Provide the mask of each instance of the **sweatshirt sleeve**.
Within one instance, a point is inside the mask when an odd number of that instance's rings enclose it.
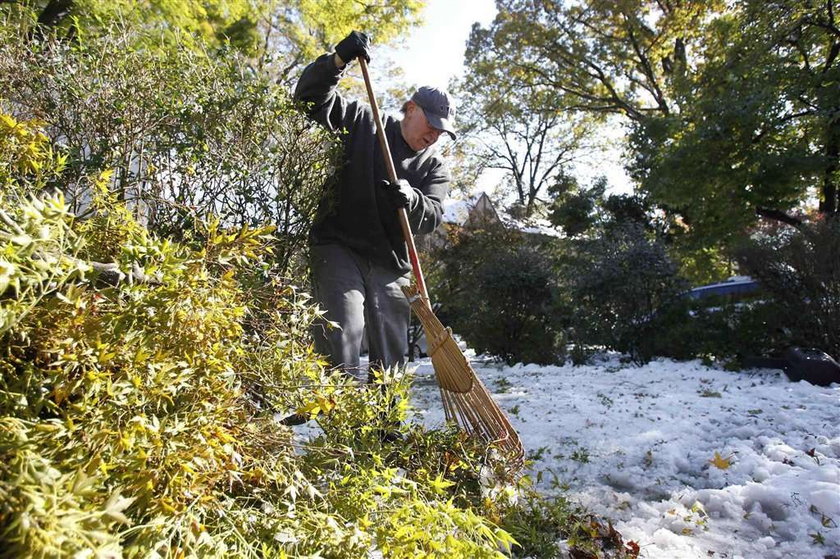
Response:
[[[350,104],[337,93],[337,85],[343,74],[343,69],[339,69],[335,64],[333,54],[324,54],[305,68],[299,80],[294,93],[294,99],[308,104],[308,116],[332,131],[337,131],[347,126],[352,120],[353,116],[348,108]]]
[[[443,213],[443,202],[448,194],[450,178],[448,170],[443,162],[437,162],[420,185],[413,185],[421,195],[417,197],[416,204],[408,208],[409,223],[413,233],[418,234],[429,234],[441,224]]]

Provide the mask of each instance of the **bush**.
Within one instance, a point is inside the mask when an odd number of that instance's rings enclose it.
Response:
[[[695,300],[687,298],[673,301],[660,310],[655,317],[640,329],[640,340],[637,347],[638,356],[643,361],[657,356],[685,360],[698,358],[735,364],[743,357],[773,353],[780,346],[783,331],[777,327],[779,308],[771,302],[752,297],[737,302],[726,298]]]
[[[501,520],[502,526],[513,535],[519,544],[514,551],[513,557],[547,558],[570,557],[582,559],[636,559],[639,555],[639,545],[634,541],[625,542],[610,522],[590,514],[561,495],[545,498],[536,493],[526,477],[520,485],[519,496],[514,504],[503,502],[500,506],[504,513]]]
[[[478,502],[476,476],[466,471],[485,461],[487,449],[473,443],[449,448],[450,458],[431,452],[432,443],[421,430],[411,431],[405,452],[384,447],[376,433],[404,418],[408,379],[384,379],[361,399],[359,389],[337,373],[329,374],[309,342],[308,331],[318,313],[296,289],[279,281],[260,281],[271,242],[268,229],[223,229],[214,221],[201,226],[199,248],[157,239],[132,220],[131,213],[107,191],[108,175],[92,178],[93,208],[108,210],[85,221],[76,220],[60,194],[41,195],[46,178],[59,175],[60,163],[31,124],[15,122],[16,140],[3,142],[0,165],[5,187],[0,194],[0,238],[2,242],[0,316],[0,557],[125,556],[129,557],[321,555],[327,557],[366,557],[376,547],[397,558],[427,553],[443,556],[497,557],[497,545],[511,543],[508,535],[487,520],[478,506],[458,506],[451,500],[458,494],[463,505]],[[289,429],[276,425],[272,415],[295,410],[317,414],[326,433],[300,457]],[[85,259],[91,253],[108,257],[125,275],[116,285],[101,284]]]
[[[743,270],[759,282],[764,293],[769,295],[777,309],[777,321],[772,330],[785,332],[785,337],[774,350],[780,351],[791,345],[818,348],[836,357],[840,356],[840,287],[840,218],[825,217],[805,224],[799,229],[773,229],[744,242],[736,251],[736,257]]]
[[[552,269],[545,254],[536,246],[529,246],[521,233],[489,229],[470,231],[457,238],[454,245],[444,250],[439,256],[444,262],[447,280],[440,288],[441,316],[475,351],[499,357],[508,363],[555,363],[563,359],[564,340],[557,309],[555,284]]]
[[[22,31],[0,27],[0,107],[22,121],[38,117],[44,133],[54,144],[65,146],[66,161],[59,182],[74,215],[88,216],[92,194],[87,177],[113,171],[107,187],[126,203],[140,222],[156,233],[180,240],[201,221],[216,215],[226,227],[276,225],[273,259],[281,273],[288,273],[305,244],[308,230],[338,154],[334,140],[323,130],[313,126],[291,101],[288,91],[248,67],[248,61],[234,51],[213,58],[196,49],[161,41],[161,49],[140,48],[156,39],[133,29],[114,29],[112,34],[70,44],[53,39],[34,42]]]
[[[2,341],[3,396],[0,400],[0,539],[6,557],[64,556],[87,550],[113,555],[144,556],[154,551],[165,557],[186,554],[241,556],[264,553],[312,554],[319,550],[326,556],[363,557],[373,545],[398,558],[439,550],[441,555],[492,557],[505,534],[489,525],[478,510],[458,508],[449,502],[452,469],[438,468],[437,477],[396,475],[374,433],[400,414],[390,415],[380,400],[364,401],[347,381],[325,373],[304,337],[314,313],[282,291],[271,324],[263,323],[256,336],[244,336],[243,321],[250,314],[249,295],[239,286],[237,268],[224,263],[240,258],[242,248],[262,239],[262,232],[242,231],[234,237],[211,229],[205,254],[134,237],[132,249],[148,269],[155,266],[159,283],[98,289],[68,281],[75,268],[30,281],[15,275],[9,285],[21,285],[21,297],[3,303],[6,333]],[[294,451],[289,430],[275,426],[264,409],[324,411],[325,444],[313,442],[306,457],[307,467]],[[15,269],[23,271],[38,267],[23,254]],[[21,206],[21,213],[36,215],[40,204]],[[44,220],[20,227],[44,231]],[[430,472],[426,461],[405,464]],[[61,205],[58,199],[45,202],[45,208]],[[43,244],[56,245],[53,234]]]
[[[284,507],[277,487],[306,487],[307,481],[294,478],[294,457],[282,450],[289,444],[289,433],[279,430],[246,399],[246,373],[273,376],[273,369],[257,370],[242,357],[248,353],[240,323],[247,309],[246,296],[237,286],[234,267],[224,264],[225,274],[213,269],[264,244],[266,232],[242,230],[233,243],[226,235],[210,233],[206,252],[201,253],[153,240],[138,230],[126,232],[129,242],[115,261],[133,260],[157,278],[154,285],[130,284],[100,289],[90,286],[89,271],[78,258],[86,239],[74,231],[72,217],[59,195],[10,206],[4,195],[2,207],[8,217],[2,229],[14,293],[3,300],[2,385],[0,400],[0,498],[3,555],[13,557],[72,555],[85,550],[110,555],[176,554],[179,549],[205,554],[245,553],[252,544],[236,540],[240,529],[256,542],[258,530],[278,521],[273,515],[256,514],[253,507]],[[297,375],[320,374],[315,362],[298,361]],[[297,340],[283,350],[306,354],[306,346]],[[277,324],[299,340],[293,321]],[[305,308],[297,308],[300,323],[305,322]]]
[[[608,229],[598,238],[573,242],[571,252],[563,258],[563,276],[568,284],[569,296],[574,310],[571,312],[574,343],[582,345],[597,345],[629,353],[635,357],[640,357],[639,348],[648,334],[648,327],[658,311],[679,296],[687,286],[677,273],[679,268],[668,256],[662,243],[649,237],[641,226],[628,224]]]

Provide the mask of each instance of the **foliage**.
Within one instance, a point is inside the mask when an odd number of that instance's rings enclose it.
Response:
[[[660,203],[681,213],[689,227],[690,238],[696,245],[706,246],[715,241],[730,242],[760,216],[794,223],[797,218],[789,213],[810,197],[819,197],[821,210],[831,215],[837,211],[838,148],[840,139],[837,115],[840,99],[836,85],[840,69],[837,63],[840,34],[832,15],[832,3],[742,1],[734,3],[731,10],[718,13],[700,28],[706,40],[692,52],[695,61],[674,85],[675,98],[681,110],[672,114],[655,116],[640,122],[633,135],[634,167],[643,186]]]
[[[245,294],[237,290],[231,265],[219,265],[251,246],[263,244],[265,232],[242,230],[237,243],[227,244],[224,236],[211,235],[206,251],[195,253],[133,233],[120,256],[157,271],[160,283],[154,286],[132,285],[99,290],[57,274],[62,259],[73,263],[85,240],[72,232],[72,218],[58,196],[13,207],[4,196],[3,206],[14,225],[26,231],[30,222],[39,220],[41,244],[11,237],[3,249],[18,265],[21,288],[16,297],[4,300],[2,431],[3,550],[9,556],[63,556],[86,550],[131,555],[144,550],[172,556],[184,548],[208,554],[245,553],[248,546],[236,541],[235,529],[253,530],[244,522],[251,506],[280,501],[270,488],[293,483],[290,456],[274,455],[288,443],[288,434],[270,430],[270,418],[258,417],[246,398],[239,373],[244,346],[240,343]],[[42,278],[29,270],[50,269],[52,277]],[[25,311],[10,315],[9,309],[25,307]],[[307,372],[303,361],[297,372]]]
[[[18,208],[18,215],[11,214],[4,208],[0,208],[0,239],[7,248],[0,255],[0,296],[9,299],[0,310],[0,334],[11,329],[19,319],[30,311],[31,302],[41,297],[45,287],[56,281],[62,282],[86,272],[88,267],[75,261],[70,249],[74,243],[74,234],[65,221],[70,217],[66,210],[63,197],[59,195],[41,200],[28,197],[28,193],[42,189],[48,182],[61,173],[66,159],[63,154],[54,150],[47,137],[42,132],[37,121],[20,121],[0,112],[0,199],[11,208]]]
[[[554,225],[561,228],[568,237],[574,237],[585,233],[595,226],[598,218],[596,210],[599,202],[603,197],[607,186],[605,178],[598,178],[590,188],[580,187],[574,176],[562,175],[549,191],[554,196],[549,210],[548,219]]]
[[[662,307],[651,321],[641,326],[638,334],[637,355],[638,360],[647,360],[656,357],[668,357],[681,360],[699,359],[736,366],[743,357],[771,354],[786,346],[782,315],[779,308],[771,301],[765,301],[759,296],[739,298],[722,297],[694,300],[686,298],[672,301]]]
[[[479,501],[472,467],[485,462],[486,449],[453,434],[428,437],[421,430],[409,431],[406,450],[383,445],[377,431],[405,419],[408,379],[383,378],[360,398],[360,389],[339,373],[330,373],[310,346],[307,331],[318,314],[292,286],[280,281],[259,281],[271,243],[268,229],[222,229],[217,222],[206,222],[192,247],[157,239],[131,219],[131,213],[106,191],[107,177],[93,178],[96,216],[86,221],[75,219],[60,195],[34,194],[25,180],[33,166],[17,167],[30,144],[3,151],[8,186],[0,195],[4,287],[0,343],[0,557],[60,557],[86,553],[113,556],[287,556],[364,557],[375,547],[394,557],[435,556],[498,557],[497,544],[511,545],[510,537],[487,520],[479,508],[454,504],[454,494],[462,505]],[[274,423],[272,412],[296,409],[320,417],[324,435],[299,456],[289,430]],[[138,265],[151,280],[100,285],[82,257],[94,250],[127,272]],[[17,124],[27,129],[21,137],[40,137],[32,125]],[[49,150],[41,150],[38,159],[46,173]],[[447,440],[450,454],[442,455],[436,443]],[[90,249],[90,241],[107,247]]]
[[[131,0],[75,0],[71,2],[56,0],[29,0],[22,3],[23,9],[17,15],[21,24],[29,28],[37,25],[55,28],[63,36],[75,36],[82,39],[107,34],[114,23],[119,22],[148,29],[159,33],[162,42],[148,41],[143,44],[148,48],[159,48],[176,43],[200,50],[204,44],[216,49],[225,44],[232,44],[245,52],[253,52],[260,44],[256,23],[268,15],[272,2],[261,0],[222,0],[169,2],[158,0],[135,1]],[[35,32],[43,34],[45,30],[36,28]]]
[[[562,495],[546,498],[540,497],[526,481],[522,484],[520,500],[512,504],[502,505],[507,508],[503,517],[502,526],[516,538],[520,545],[515,550],[514,557],[526,557],[543,558],[568,556],[583,559],[609,558],[620,559],[633,559],[639,556],[639,546],[634,542],[625,542],[610,523],[590,515]]]
[[[637,355],[639,345],[646,335],[644,327],[662,307],[675,298],[687,287],[678,275],[678,267],[669,257],[663,244],[655,238],[651,238],[639,224],[627,223],[606,230],[603,235],[593,239],[583,239],[575,243],[570,253],[563,258],[561,274],[568,283],[569,297],[573,303],[572,319],[573,341],[578,344],[599,345]]]
[[[20,121],[5,113],[0,113],[0,172],[0,182],[4,190],[11,189],[14,183],[20,182],[28,186],[31,191],[42,188],[62,172],[66,163],[66,155],[54,152],[50,139],[41,131],[41,124],[38,120]]]
[[[399,37],[411,26],[419,23],[419,15],[425,3],[420,0],[396,0],[355,2],[347,1],[337,2],[329,0],[297,0],[287,3],[273,23],[282,37],[293,38],[297,42],[289,50],[307,61],[328,50],[352,30],[361,30],[369,34],[377,44],[385,44]]]
[[[786,333],[783,346],[772,348],[779,352],[789,345],[818,348],[836,357],[840,355],[840,335],[836,326],[840,317],[840,263],[837,258],[840,253],[840,221],[836,218],[824,218],[805,224],[799,230],[773,229],[756,235],[739,247],[736,256],[746,273],[758,281],[762,289],[772,300],[776,307],[779,326],[784,326]]]
[[[572,162],[587,133],[581,115],[570,110],[565,104],[564,97],[552,88],[533,83],[526,88],[521,86],[512,91],[508,67],[494,56],[497,49],[504,48],[498,43],[507,39],[475,25],[470,36],[465,56],[467,75],[459,85],[464,101],[459,108],[461,126],[472,141],[467,143],[472,158],[480,162],[481,168],[500,169],[505,172],[506,194],[512,194],[529,217],[539,209],[550,187]]]
[[[478,64],[471,72],[478,79],[496,75],[501,76],[494,99],[504,107],[515,105],[521,110],[505,122],[505,132],[516,138],[507,148],[507,154],[517,155],[539,128],[532,125],[543,112],[562,111],[565,121],[599,121],[611,113],[626,117],[636,130],[673,117],[685,108],[678,101],[678,86],[684,82],[694,44],[703,44],[703,23],[724,6],[717,0],[677,4],[638,0],[575,3],[541,2],[527,3],[502,0],[496,3],[500,12],[489,27],[474,27],[468,51]],[[548,216],[571,236],[594,235],[604,219],[624,220],[621,211],[642,207],[648,223],[657,215],[660,231],[673,238],[669,251],[693,279],[720,277],[719,260],[694,256],[700,250],[712,255],[721,253],[720,241],[689,244],[694,232],[687,236],[683,206],[663,197],[653,196],[641,174],[633,175],[641,183],[634,196],[603,198],[602,185],[579,186],[566,168],[552,177],[543,193],[548,197]],[[639,134],[653,156],[663,149],[666,138]],[[526,168],[531,177],[541,176],[537,163]],[[640,154],[641,145],[632,144],[630,155]],[[527,99],[550,99],[546,102],[529,105]],[[533,159],[545,167],[552,157]],[[610,209],[610,202],[633,203]],[[543,148],[543,142],[534,141],[535,148]],[[675,181],[685,174],[674,173]],[[529,134],[519,133],[519,125]]]
[[[52,32],[86,42],[111,33],[115,24],[144,30],[137,38],[136,48],[142,50],[168,50],[172,48],[187,48],[198,53],[209,51],[215,56],[226,57],[230,48],[248,57],[251,65],[269,73],[273,80],[291,86],[296,70],[330,48],[353,29],[365,30],[374,37],[377,44],[387,44],[400,36],[410,27],[419,23],[423,2],[419,0],[352,1],[300,0],[287,1],[267,0],[191,0],[175,2],[160,0],[27,0],[6,7],[12,20],[30,36],[42,36]]]
[[[71,46],[55,42],[26,43],[7,30],[0,51],[0,95],[8,100],[6,107],[22,119],[37,114],[48,137],[65,148],[66,164],[60,176],[73,211],[84,215],[91,199],[91,186],[85,177],[114,170],[109,187],[153,231],[179,238],[200,220],[216,214],[229,226],[276,224],[275,260],[281,273],[287,273],[295,255],[300,252],[337,154],[331,139],[322,130],[314,129],[291,103],[288,93],[262,75],[247,72],[236,55],[215,60],[185,48],[173,48],[164,53],[130,48],[134,31],[127,30],[122,34]]]
[[[496,117],[502,128],[500,136],[505,139],[503,157],[520,159],[524,162],[521,170],[534,187],[556,187],[564,182],[563,165],[582,137],[581,125],[599,122],[611,114],[618,114],[634,122],[643,121],[651,115],[667,115],[675,110],[671,89],[672,77],[685,69],[686,61],[686,43],[697,37],[698,25],[710,11],[724,4],[719,0],[679,3],[666,3],[647,0],[564,2],[521,2],[514,0],[497,0],[498,15],[488,27],[474,26],[466,55],[477,63],[470,75],[476,79],[473,89],[482,90],[481,80],[486,79],[495,87],[482,107],[490,123],[495,122],[492,110],[499,103],[502,116],[515,106],[510,118]],[[561,130],[561,141],[556,142],[552,128]],[[585,198],[573,197],[568,203],[583,202]]]
[[[443,308],[441,313],[457,333],[476,351],[496,356],[511,364],[518,362],[553,363],[562,360],[564,340],[560,324],[552,269],[545,265],[544,255],[537,247],[531,246],[520,232],[491,227],[483,230],[471,230],[455,237],[455,243],[441,251],[439,257],[444,263],[447,281],[438,297]]]
[[[528,99],[528,95],[549,92],[563,106],[594,115],[619,114],[630,122],[629,169],[640,194],[683,229],[674,233],[672,254],[685,261],[686,271],[696,278],[720,279],[721,255],[761,218],[798,224],[801,205],[819,200],[820,210],[830,216],[838,211],[838,163],[840,156],[838,61],[840,46],[835,2],[741,0],[734,2],[707,0],[677,3],[648,0],[564,2],[525,2],[498,0],[498,17],[486,28],[477,27],[472,34],[481,59],[492,60],[495,71],[504,76],[504,99]]]
[[[699,25],[710,11],[724,5],[718,0],[677,3],[666,3],[650,0],[590,1],[573,3],[551,2],[519,2],[515,0],[498,0],[499,13],[488,29],[477,31],[492,35],[492,41],[485,43],[490,58],[495,58],[506,73],[512,88],[547,87],[568,98],[568,107],[592,113],[618,113],[637,121],[649,113],[668,113],[673,110],[668,78],[686,64],[686,44],[699,36]]]
[[[608,185],[605,177],[596,178],[588,188],[581,186],[573,176],[565,175],[549,190],[553,197],[548,217],[552,224],[563,229],[567,237],[596,237],[608,230],[628,226],[637,226],[652,234],[658,234],[664,238],[673,236],[674,223],[665,216],[658,214],[652,204],[643,194],[606,194]]]

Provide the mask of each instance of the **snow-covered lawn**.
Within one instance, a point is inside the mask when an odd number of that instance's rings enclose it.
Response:
[[[564,491],[592,512],[612,520],[624,539],[640,544],[643,558],[821,558],[840,555],[840,385],[817,387],[804,382],[790,383],[781,371],[763,370],[732,372],[707,367],[698,362],[656,361],[641,367],[622,364],[616,356],[607,356],[595,365],[551,367],[527,366],[503,367],[474,358],[473,367],[516,427],[533,462],[531,476],[542,472],[539,488],[546,493]],[[412,399],[427,426],[439,426],[444,420],[432,366],[428,360],[418,362]]]

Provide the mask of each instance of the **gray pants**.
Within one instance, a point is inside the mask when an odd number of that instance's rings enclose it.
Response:
[[[312,286],[314,299],[325,312],[325,319],[338,323],[341,328],[330,328],[323,324],[316,324],[313,332],[316,351],[329,357],[332,365],[340,368],[362,382],[368,381],[368,372],[360,370],[360,355],[364,334],[368,339],[370,366],[388,367],[404,365],[408,348],[407,333],[410,317],[410,306],[400,287],[410,283],[409,275],[396,272],[378,265],[344,246],[332,244],[311,246],[311,260]]]

